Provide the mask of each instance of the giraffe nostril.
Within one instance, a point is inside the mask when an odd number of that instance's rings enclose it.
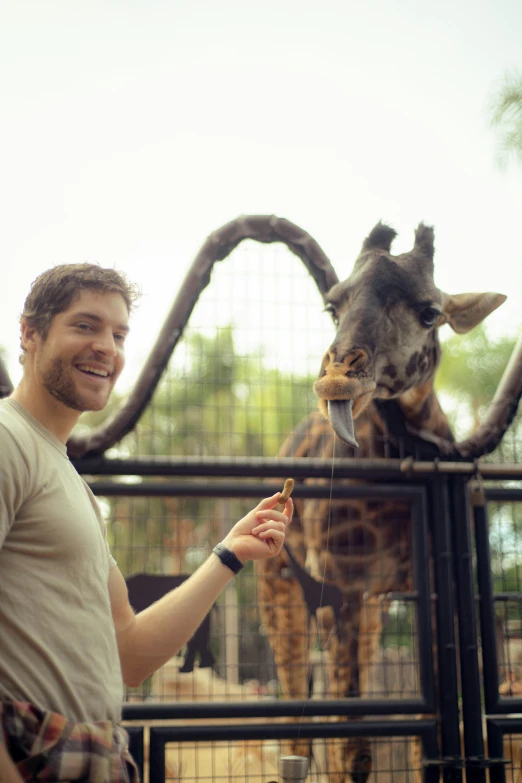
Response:
[[[369,360],[369,354],[364,349],[354,348],[345,353],[339,353],[336,347],[332,346],[327,352],[323,361],[322,370],[330,368],[336,368],[350,371],[359,370],[365,367]]]
[[[345,360],[347,365],[348,369],[352,371],[356,370],[360,370],[367,364],[368,360],[368,354],[362,349],[354,349],[348,353]]]

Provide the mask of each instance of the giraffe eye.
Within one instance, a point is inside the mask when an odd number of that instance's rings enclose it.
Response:
[[[329,313],[331,315],[335,325],[339,325],[339,319],[335,308],[333,304],[331,303],[327,303],[324,309],[324,311]]]
[[[421,311],[419,316],[421,325],[427,328],[434,326],[438,318],[441,314],[441,312],[435,308],[431,307],[427,307]]]

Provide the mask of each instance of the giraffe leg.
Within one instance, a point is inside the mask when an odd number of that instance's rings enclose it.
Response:
[[[415,783],[423,783],[423,751],[421,739],[417,736],[411,738],[410,753],[410,761],[414,776]]]
[[[285,698],[307,699],[310,668],[309,653],[309,622],[308,613],[298,581],[292,577],[288,578],[281,576],[281,571],[288,563],[280,556],[269,561],[258,562],[258,601],[262,620],[267,632],[273,653],[282,692]],[[309,740],[298,740],[285,745],[285,753],[310,757],[311,744]],[[291,720],[300,721],[299,717]]]
[[[333,628],[333,618],[330,608],[321,610],[318,614],[322,635],[328,650],[329,698],[335,699],[359,695],[357,646],[358,648],[361,597],[351,594],[348,613],[341,617],[339,629]],[[330,743],[328,747],[328,776],[330,783],[365,783],[369,778],[372,767],[372,758],[370,741],[364,737],[354,737],[344,740],[338,740]],[[341,716],[333,720],[344,720]]]

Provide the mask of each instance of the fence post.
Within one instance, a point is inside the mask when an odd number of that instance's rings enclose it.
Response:
[[[486,783],[480,676],[478,657],[478,635],[476,617],[476,599],[474,583],[472,542],[467,478],[452,477],[450,480],[453,515],[452,523],[455,556],[454,561],[456,602],[459,634],[459,650],[462,694],[462,715],[463,721],[466,779],[467,783]]]
[[[449,494],[448,479],[439,473],[431,484],[431,521],[433,562],[436,597],[435,608],[437,643],[439,720],[441,752],[442,759],[447,763],[443,766],[443,783],[462,783],[460,736],[458,688],[454,618],[453,580],[453,562],[451,528],[451,510]]]

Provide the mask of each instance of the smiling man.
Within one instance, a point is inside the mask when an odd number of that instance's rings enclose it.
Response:
[[[124,366],[124,345],[136,290],[116,271],[88,264],[58,266],[44,273],[33,284],[21,318],[22,380],[11,396],[0,403],[0,783],[38,780],[125,783],[138,781],[136,768],[128,752],[126,732],[119,725],[124,684],[136,686],[179,651],[195,632],[218,595],[248,559],[262,559],[279,554],[293,510],[289,499],[284,514],[274,509],[280,493],[264,500],[234,526],[192,578],[136,616],[129,603],[125,581],[108,549],[104,522],[95,497],[68,460],[65,445],[82,412],[103,409]]]

